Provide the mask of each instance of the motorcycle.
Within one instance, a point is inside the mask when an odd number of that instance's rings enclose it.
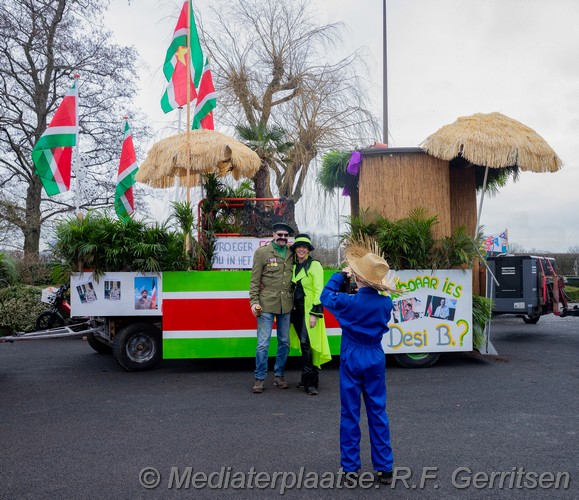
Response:
[[[67,299],[67,293],[70,285],[61,285],[52,296],[48,297],[48,302],[51,306],[51,309],[43,312],[36,317],[35,326],[36,330],[44,330],[64,326],[75,322],[70,318],[71,312],[71,307]]]

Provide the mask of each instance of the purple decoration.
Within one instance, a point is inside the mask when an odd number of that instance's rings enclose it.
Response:
[[[352,175],[357,176],[359,173],[360,168],[362,161],[362,155],[360,152],[354,151],[352,154],[351,158],[347,167],[347,172]]]
[[[346,185],[343,189],[342,194],[342,196],[350,196],[351,193],[349,188]]]

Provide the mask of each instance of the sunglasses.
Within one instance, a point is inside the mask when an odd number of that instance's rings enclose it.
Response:
[[[279,233],[279,232],[275,234],[279,237],[286,237],[286,239],[289,235],[289,233]]]

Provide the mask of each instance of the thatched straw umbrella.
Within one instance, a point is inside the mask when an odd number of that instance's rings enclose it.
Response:
[[[562,162],[547,142],[532,129],[515,120],[500,113],[496,112],[487,114],[480,113],[464,117],[459,117],[454,123],[444,126],[427,138],[420,146],[431,155],[449,162],[460,156],[472,164],[492,168],[500,168],[518,166],[522,171],[545,172],[555,172],[561,168]]]
[[[563,166],[561,160],[544,139],[532,129],[519,122],[500,113],[495,112],[487,114],[478,113],[470,116],[460,117],[453,123],[442,127],[426,139],[420,146],[431,156],[448,161],[461,158],[475,166],[485,167],[485,174],[476,225],[478,231],[489,168],[507,168],[518,167],[521,171],[544,172],[555,172]]]
[[[214,173],[222,177],[230,174],[237,180],[243,177],[249,178],[254,176],[260,166],[261,162],[257,154],[249,148],[235,139],[222,133],[211,130],[193,130],[168,137],[154,144],[140,167],[135,180],[157,188],[173,187],[176,180],[178,185],[190,187],[201,184],[201,175],[205,173]]]

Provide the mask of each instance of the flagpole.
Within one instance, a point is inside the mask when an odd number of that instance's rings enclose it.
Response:
[[[76,179],[75,198],[75,209],[77,218],[80,220],[82,219],[82,215],[80,212],[80,183],[82,176],[80,172],[81,167],[80,162],[79,141],[79,129],[78,94],[79,90],[78,85],[78,81],[80,76],[77,72],[74,76],[76,81],[75,84],[77,91],[77,96],[75,110],[75,120],[77,128],[77,134],[76,143],[74,151],[75,161],[73,161],[75,168]]]
[[[384,144],[388,144],[388,110],[387,65],[387,17],[386,0],[383,0],[383,140]]]
[[[187,164],[186,191],[186,199],[187,203],[190,203],[190,189],[191,181],[190,177],[191,171],[191,151],[190,136],[189,132],[191,127],[191,113],[190,108],[191,92],[190,88],[191,84],[191,66],[192,62],[191,53],[191,20],[192,0],[187,0],[188,5],[187,20],[187,50],[186,79],[187,97],[186,120],[186,128],[187,140],[186,144],[187,152],[187,158],[188,166]]]
[[[338,187],[337,192],[337,221],[338,239],[337,256],[337,260],[338,268],[340,267],[341,261],[341,254],[340,243],[341,245],[340,236],[340,192]]]

